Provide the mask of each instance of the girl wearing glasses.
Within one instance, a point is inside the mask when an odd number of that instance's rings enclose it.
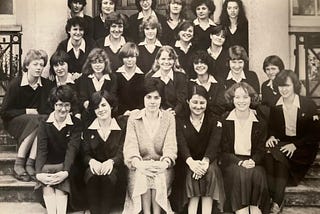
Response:
[[[70,113],[75,106],[77,100],[74,91],[69,86],[65,85],[52,89],[48,100],[51,106],[54,110],[45,121],[41,122],[39,127],[36,166],[36,177],[39,182],[36,188],[42,186],[43,193],[43,197],[47,210],[47,214],[66,213],[68,199],[68,195],[70,192],[69,174],[75,158],[80,146],[80,139],[82,128],[80,120],[70,115]]]

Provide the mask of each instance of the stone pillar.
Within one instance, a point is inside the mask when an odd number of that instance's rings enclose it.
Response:
[[[263,71],[262,66],[265,57],[272,55],[278,55],[284,61],[285,67],[289,67],[289,54],[290,50],[289,33],[289,0],[265,0],[261,1],[253,0],[243,0],[246,10],[249,23],[249,59],[250,57],[249,65],[250,69],[256,72],[259,78],[261,84],[267,78]]]
[[[68,12],[67,1],[63,0],[58,0],[54,1],[50,0],[26,0],[17,0],[17,8],[16,16],[17,24],[22,25],[22,51],[23,49],[22,57],[22,61],[28,49],[43,49],[48,53],[49,57],[52,55],[60,41],[67,37],[65,30],[64,31]],[[47,66],[43,76],[47,76],[49,66]]]

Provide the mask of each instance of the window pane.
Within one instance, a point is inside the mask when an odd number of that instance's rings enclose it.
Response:
[[[293,4],[293,15],[310,16],[315,16],[315,0],[292,0]],[[319,3],[319,0],[318,1]]]
[[[0,9],[0,15],[13,15],[13,0],[1,0]]]

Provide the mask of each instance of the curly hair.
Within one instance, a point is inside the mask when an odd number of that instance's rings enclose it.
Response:
[[[191,9],[195,16],[196,14],[196,8],[201,5],[203,4],[207,6],[210,12],[209,11],[209,16],[210,16],[214,13],[215,9],[216,9],[214,4],[213,1],[214,0],[192,0],[191,4],[190,5]]]
[[[228,4],[230,2],[236,2],[239,8],[238,21],[237,19],[238,25],[242,25],[247,23],[248,21],[246,17],[244,8],[243,3],[241,0],[225,0],[223,4],[221,13],[220,17],[220,21],[222,25],[226,27],[230,27],[231,24],[227,10]]]

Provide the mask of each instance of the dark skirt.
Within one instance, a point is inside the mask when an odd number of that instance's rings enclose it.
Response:
[[[44,115],[26,114],[24,114],[14,118],[8,122],[7,131],[14,137],[18,140],[18,145],[20,145],[23,140],[35,130],[37,129],[41,121],[45,119],[48,116]]]
[[[232,164],[224,168],[223,171],[224,180],[226,195],[227,200],[225,204],[225,211],[233,212],[237,210],[241,209],[250,205],[257,206],[261,209],[262,213],[268,213],[269,201],[269,196],[267,183],[266,176],[263,166],[257,166],[251,169],[247,169],[243,167],[236,164]]]
[[[220,211],[223,211],[223,207],[225,200],[225,196],[223,180],[222,174],[218,166],[216,160],[210,164],[206,174],[200,179],[196,180],[192,178],[193,172],[184,164],[186,163],[178,162],[175,168],[175,171],[178,176],[176,176],[172,185],[172,193],[170,199],[171,205],[174,211],[178,212],[182,212],[189,201],[190,198],[195,197],[211,197],[213,200],[217,201],[217,205]]]
[[[281,147],[289,143],[289,141],[280,141],[276,146],[272,148],[268,148],[269,152],[270,152],[274,159],[285,165],[289,171],[289,179],[288,184],[294,186],[298,184],[303,178],[306,174],[311,165],[314,161],[316,157],[318,149],[318,144],[307,144],[297,147],[291,158],[287,158],[286,153],[282,153],[280,150]],[[294,142],[294,138],[291,138],[290,142]]]
[[[44,173],[50,173],[54,174],[55,173],[63,170],[63,163],[59,163],[61,164],[45,164],[42,169],[41,172]],[[62,191],[67,192],[69,195],[70,193],[70,185],[68,177],[67,179],[66,179],[60,183],[56,185],[52,186],[52,188],[58,189]],[[46,185],[40,182],[38,182],[35,187],[35,189],[37,189],[41,187],[45,187]]]

